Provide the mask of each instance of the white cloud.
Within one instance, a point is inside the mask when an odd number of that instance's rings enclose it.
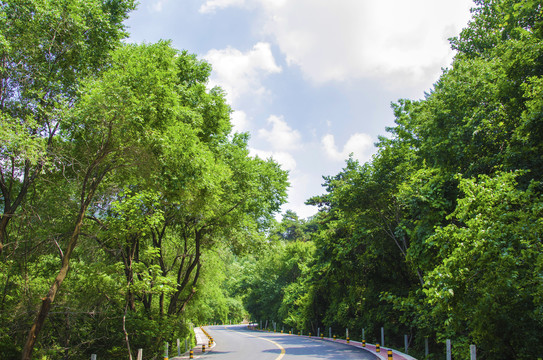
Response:
[[[378,1],[368,0],[299,0],[295,1],[275,0],[244,1],[224,0],[210,0],[204,6],[215,7],[238,6],[245,7],[260,3],[261,14],[256,20],[261,22],[262,35],[272,39],[285,55],[290,65],[297,65],[308,78],[316,83],[364,78],[378,79],[395,88],[405,86],[426,88],[437,79],[443,66],[448,66],[453,55],[447,38],[457,35],[470,19],[469,9],[473,4],[472,0],[382,0]]]
[[[300,147],[301,134],[296,130],[292,129],[282,117],[272,115],[267,119],[268,124],[272,125],[272,130],[262,129],[258,130],[258,136],[268,142],[275,150],[292,150]]]
[[[271,47],[269,43],[259,42],[250,50],[244,53],[239,50],[230,47],[220,50],[212,49],[203,57],[212,65],[213,69],[210,80],[210,86],[220,86],[227,92],[227,99],[231,105],[243,95],[250,94],[253,96],[256,94],[263,94],[267,92],[261,81],[264,76],[282,71],[281,67],[277,65],[271,51]]]
[[[305,205],[305,201],[319,192],[320,186],[314,189],[314,182],[312,178],[309,174],[304,174],[296,173],[288,178],[291,184],[288,190],[288,198],[289,202],[287,204],[283,205],[281,209],[283,213],[287,210],[293,210],[301,218],[307,218],[314,215],[318,211],[317,207]],[[278,216],[279,220],[283,217],[282,216]]]
[[[327,134],[322,138],[321,142],[328,157],[336,161],[345,161],[352,152],[353,157],[361,162],[365,162],[370,160],[371,156],[375,150],[373,146],[374,141],[369,135],[361,133],[354,133],[348,140],[341,151],[339,151],[335,143],[335,137],[331,134]]]
[[[235,110],[231,115],[231,122],[233,126],[233,130],[236,132],[243,132],[248,130],[249,121],[245,112],[240,110]]]
[[[199,10],[200,13],[210,13],[214,12],[218,9],[220,9],[232,6],[239,6],[244,4],[246,2],[243,0],[209,0],[201,6]]]
[[[287,152],[281,151],[277,151],[275,152],[271,151],[267,151],[250,148],[250,155],[254,157],[258,156],[259,158],[264,159],[273,158],[276,162],[280,164],[283,170],[287,170],[291,172],[296,168],[296,162],[293,156]]]
[[[160,0],[156,1],[153,1],[148,7],[151,12],[155,12],[159,13],[162,12],[164,4],[168,2],[168,0]]]

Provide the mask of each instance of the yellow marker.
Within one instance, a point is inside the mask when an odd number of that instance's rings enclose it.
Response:
[[[189,359],[193,359],[194,358],[193,355],[194,354],[193,350],[190,350],[189,355]]]
[[[389,360],[392,359],[393,359],[393,354],[392,350],[388,350],[387,352],[388,356],[387,356]]]
[[[350,338],[348,336],[346,340],[347,340],[347,344],[348,343],[350,342]]]
[[[364,340],[362,340],[362,346],[365,347],[366,347],[366,341]]]
[[[202,353],[205,353],[206,349],[205,351],[205,344],[203,344],[202,347]]]
[[[380,344],[377,343],[375,346],[376,346],[376,352],[379,353],[380,353]]]

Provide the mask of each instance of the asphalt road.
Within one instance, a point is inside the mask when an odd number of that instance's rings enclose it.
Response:
[[[221,360],[298,360],[325,359],[338,359],[347,360],[351,359],[364,360],[378,360],[376,356],[362,349],[356,348],[348,345],[321,340],[317,338],[310,338],[293,335],[248,330],[246,326],[211,326],[205,328],[215,340],[216,344],[212,351],[205,354],[205,358]]]

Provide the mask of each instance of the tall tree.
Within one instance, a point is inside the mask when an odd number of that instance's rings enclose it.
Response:
[[[57,156],[54,143],[64,116],[62,109],[71,107],[75,101],[80,80],[97,72],[107,65],[110,51],[120,44],[120,40],[126,36],[122,22],[134,5],[133,0],[113,1],[94,0],[90,1],[10,0],[1,2],[0,9],[0,81],[1,145],[0,150],[0,187],[2,198],[2,215],[0,221],[0,255],[8,241],[8,226],[31,187],[45,168],[52,163]]]

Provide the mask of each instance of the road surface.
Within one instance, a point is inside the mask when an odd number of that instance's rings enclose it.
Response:
[[[365,350],[344,344],[312,338],[293,335],[248,330],[246,326],[210,326],[205,328],[213,338],[216,344],[212,349],[204,354],[197,354],[200,359],[205,358],[211,360],[300,360],[325,359],[337,359],[378,360],[376,356]]]

